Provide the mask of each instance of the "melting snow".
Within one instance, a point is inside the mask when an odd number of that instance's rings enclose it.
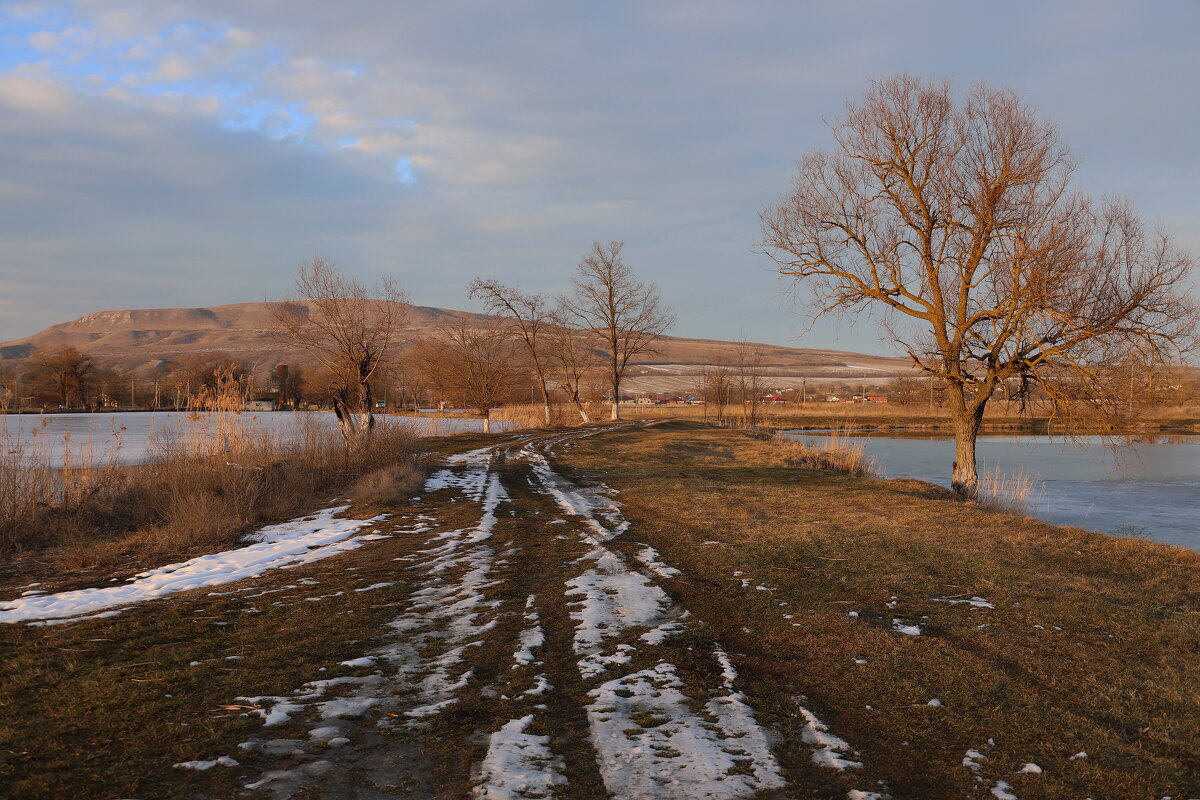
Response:
[[[1012,787],[1005,781],[999,779],[991,790],[991,794],[995,796],[999,800],[1018,800],[1017,796],[1008,791]]]
[[[479,768],[481,783],[474,788],[473,796],[482,800],[515,800],[532,797],[550,797],[554,787],[568,782],[558,770],[562,767],[561,762],[549,748],[550,736],[528,734],[526,731],[534,719],[532,714],[511,721],[489,736],[488,751]]]
[[[806,723],[800,735],[804,742],[812,747],[812,761],[815,765],[841,771],[848,768],[859,769],[863,767],[862,762],[851,760],[846,753],[852,749],[846,741],[831,733],[826,725],[797,701],[797,706]]]
[[[352,536],[360,529],[385,518],[380,516],[365,520],[334,518],[350,506],[339,506],[326,509],[313,516],[263,528],[247,538],[257,543],[244,547],[199,557],[141,573],[127,584],[27,597],[0,603],[0,622],[10,623],[38,619],[61,619],[140,602],[193,589],[221,585],[261,574],[270,569],[305,564],[358,548],[368,541],[385,537],[375,534]]]
[[[198,760],[176,763],[173,766],[177,768],[205,771],[217,765],[229,767],[235,767],[239,765],[239,762],[232,758],[227,756],[221,756],[214,760]]]
[[[764,732],[739,693],[709,700],[704,709],[716,723],[706,722],[689,709],[689,698],[679,690],[684,687],[672,664],[660,663],[657,667],[637,672],[605,683],[590,693],[596,701],[587,707],[589,726],[603,780],[610,794],[621,797],[649,797],[686,800],[722,800],[745,797],[760,790],[784,785]]]
[[[922,631],[919,625],[909,625],[901,619],[895,618],[892,621],[892,630],[905,635],[914,636],[918,636],[922,635]]]

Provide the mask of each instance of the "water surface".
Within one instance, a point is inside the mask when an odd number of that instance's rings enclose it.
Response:
[[[144,463],[157,437],[205,430],[212,422],[212,413],[162,412],[70,413],[43,415],[0,415],[0,433],[7,433],[6,442],[10,449],[15,446],[44,455],[47,466],[62,467],[68,456],[74,465],[116,463],[130,465]],[[312,423],[332,430],[336,429],[336,418],[331,412],[299,411],[295,412],[244,412],[236,415],[238,423],[252,430],[265,430],[285,437],[297,435],[303,424]],[[382,415],[376,417],[377,424],[410,426],[419,435],[433,435],[482,430],[482,421],[478,419],[413,417]],[[492,421],[493,430],[504,430],[509,424],[503,421]]]
[[[1200,434],[1154,434],[1123,438],[1113,442],[1102,437],[1053,438],[1043,435],[982,435],[978,442],[979,471],[1011,475],[1022,473],[1037,480],[1029,506],[1032,514],[1052,524],[1070,525],[1117,535],[1142,535],[1159,542],[1178,544],[1200,551]],[[848,441],[863,445],[886,477],[912,477],[948,487],[955,446],[950,436],[930,434],[898,434],[890,431],[885,434],[866,433],[848,437]],[[788,431],[787,436],[813,443],[820,434],[806,431]]]

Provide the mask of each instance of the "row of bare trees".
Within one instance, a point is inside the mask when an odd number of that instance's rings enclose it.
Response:
[[[406,340],[407,296],[387,278],[372,288],[344,275],[329,259],[314,258],[301,265],[295,296],[275,306],[276,336],[286,345],[302,349],[319,368],[346,442],[352,447],[371,434],[379,382],[407,372],[407,383],[419,383],[434,390],[441,397],[477,411],[488,429],[492,407],[512,399],[517,387],[533,384],[539,396],[544,423],[551,424],[556,397],[563,397],[586,423],[593,419],[588,407],[591,385],[602,372],[611,406],[611,419],[620,419],[621,389],[632,360],[651,351],[656,340],[674,323],[674,314],[662,303],[657,287],[638,278],[622,257],[623,242],[595,243],[579,263],[570,294],[554,297],[519,290],[492,279],[476,278],[468,288],[471,297],[482,302],[494,321],[484,323],[463,317],[414,342]]]
[[[199,408],[205,406],[221,385],[221,392],[247,399],[269,390],[275,391],[276,375],[271,375],[267,389],[256,382],[247,364],[229,353],[218,351],[186,355],[151,372],[125,370],[70,345],[54,350],[34,350],[23,368],[0,367],[0,410],[16,410],[28,407],[59,407],[67,410],[124,407],[155,408]],[[283,380],[280,390],[298,398],[302,385],[302,371],[298,368]]]

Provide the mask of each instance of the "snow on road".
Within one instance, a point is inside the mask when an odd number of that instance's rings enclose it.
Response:
[[[652,579],[628,566],[623,557],[603,544],[630,528],[607,486],[592,486],[585,492],[555,472],[546,456],[530,443],[521,453],[531,464],[541,490],[583,525],[579,532],[591,551],[577,562],[585,571],[567,580],[567,598],[575,598],[570,616],[576,625],[573,642],[581,678],[588,680],[605,677],[631,661],[636,647],[658,663],[605,681],[588,693],[593,700],[586,708],[590,736],[605,787],[613,797],[686,798],[690,800],[731,800],[785,785],[765,734],[742,694],[734,689],[736,672],[727,654],[718,648],[714,666],[720,667],[720,686],[687,685],[665,655],[655,655],[669,636],[685,629],[687,616]],[[644,547],[637,557],[656,576],[669,578],[678,572],[662,562],[654,548]],[[645,628],[635,644],[617,641]]]
[[[77,617],[199,588],[217,586],[259,575],[271,569],[302,565],[355,549],[372,540],[386,537],[380,534],[353,535],[363,528],[385,519],[386,515],[365,519],[352,519],[336,517],[350,507],[344,505],[325,509],[313,515],[266,527],[248,537],[254,544],[169,565],[141,573],[125,584],[49,594],[31,595],[0,603],[0,624]]]

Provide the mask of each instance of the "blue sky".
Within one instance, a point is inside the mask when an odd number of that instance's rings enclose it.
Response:
[[[1200,4],[1189,2],[845,2],[444,2],[223,0],[84,0],[0,4],[0,341],[100,309],[207,305],[282,297],[300,260],[321,253],[363,279],[393,273],[417,303],[467,309],[465,283],[480,274],[539,291],[561,291],[592,240],[624,239],[628,261],[678,310],[677,334],[886,352],[870,324],[829,321],[809,328],[757,247],[759,210],[785,191],[796,157],[831,143],[825,124],[873,78],[904,72],[1015,87],[1056,123],[1081,164],[1075,183],[1089,192],[1127,194],[1145,215],[1174,229],[1183,245],[1200,254],[1200,161],[1193,135],[1200,126]]]

